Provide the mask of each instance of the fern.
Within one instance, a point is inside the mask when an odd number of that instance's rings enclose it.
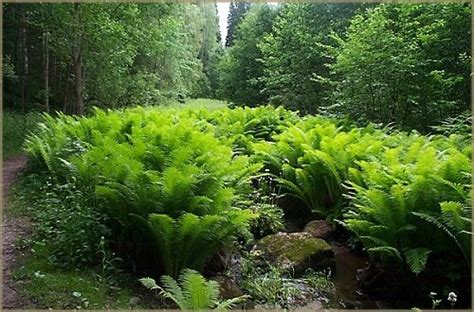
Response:
[[[165,275],[161,277],[161,281],[163,288],[157,285],[153,279],[149,278],[143,278],[139,280],[145,287],[151,290],[157,289],[160,290],[160,294],[163,298],[172,300],[181,310],[195,310],[214,309],[223,310],[230,309],[237,304],[246,300],[249,296],[242,296],[222,301],[219,298],[219,286],[217,282],[213,281],[208,281],[200,274],[196,271],[189,269],[184,269],[181,273],[178,279],[179,283],[171,277]]]
[[[161,258],[166,272],[173,276],[177,276],[178,272],[184,268],[190,268],[198,270],[202,270],[207,259],[211,256],[227,243],[241,230],[247,226],[250,219],[255,216],[247,211],[236,210],[224,215],[206,215],[201,217],[188,213],[183,215],[176,220],[167,215],[161,214],[151,214],[147,223],[149,227],[154,234],[154,240],[158,242],[159,248],[157,251]]]
[[[411,249],[407,249],[404,251],[404,255],[408,265],[413,273],[417,274],[424,270],[428,259],[428,256],[431,252],[432,251],[425,248],[413,248]]]

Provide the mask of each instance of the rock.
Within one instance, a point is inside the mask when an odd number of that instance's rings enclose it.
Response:
[[[327,221],[321,220],[313,220],[306,224],[306,225],[303,230],[305,232],[309,233],[315,237],[318,238],[326,239],[330,238],[331,234],[332,234],[333,230],[331,226]]]
[[[320,301],[314,300],[316,301],[312,301],[301,307],[298,307],[294,309],[291,310],[293,311],[307,311],[322,310],[324,309],[323,305]]]
[[[131,298],[130,296],[129,302],[129,306],[136,307],[139,303],[142,300],[139,297],[133,296]]]
[[[218,275],[210,279],[215,281],[219,284],[220,288],[220,293],[221,297],[225,299],[229,299],[237,297],[244,295],[243,291],[240,288],[237,284],[238,283],[231,278],[231,277],[223,275]]]
[[[335,267],[333,253],[330,245],[323,239],[313,237],[311,234],[305,232],[293,233],[281,233],[269,235],[259,240],[252,250],[253,255],[259,255],[274,265],[281,267],[292,267],[296,274],[303,273],[307,268],[322,269],[329,267],[333,270]]]

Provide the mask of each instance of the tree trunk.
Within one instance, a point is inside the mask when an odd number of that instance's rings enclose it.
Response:
[[[24,113],[26,104],[27,96],[27,83],[29,68],[27,40],[26,26],[26,22],[25,13],[23,12],[21,23],[21,49],[23,64],[21,80],[21,101],[22,113]]]
[[[64,94],[63,111],[65,113],[67,113],[68,103],[69,82],[70,70],[71,66],[69,64],[67,67],[65,79],[65,90]]]
[[[51,112],[50,111],[49,96],[49,35],[46,31],[43,34],[43,62],[44,60],[43,66],[44,64],[43,71],[44,82],[45,98],[45,108],[47,113]]]
[[[76,33],[74,46],[73,51],[73,64],[75,76],[75,97],[76,99],[74,112],[78,115],[82,115],[84,111],[83,89],[84,87],[83,74],[82,53],[81,46],[82,42],[82,37],[80,27],[80,10],[79,3],[74,3],[74,13],[75,17]]]

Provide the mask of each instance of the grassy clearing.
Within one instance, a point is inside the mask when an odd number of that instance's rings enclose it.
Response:
[[[178,103],[179,102],[174,102],[165,106],[165,107],[174,108],[182,108],[199,109],[203,109],[214,110],[222,108],[227,107],[228,103],[224,101],[211,99],[204,99],[201,98],[197,99],[192,99],[186,100],[184,104]]]
[[[9,111],[3,111],[3,136],[2,140],[3,150],[3,159],[7,159],[11,157],[15,156],[21,153],[21,149],[25,138],[29,131],[33,130],[35,126],[41,119],[41,115],[37,113],[20,114],[20,113]]]

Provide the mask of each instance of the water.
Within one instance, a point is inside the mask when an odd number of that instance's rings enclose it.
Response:
[[[356,275],[357,270],[366,267],[368,259],[360,255],[354,254],[349,248],[341,246],[333,245],[333,249],[336,265],[336,275],[332,278],[336,288],[335,299],[343,308],[372,309],[388,308],[381,302],[376,301],[360,292],[357,284]]]

